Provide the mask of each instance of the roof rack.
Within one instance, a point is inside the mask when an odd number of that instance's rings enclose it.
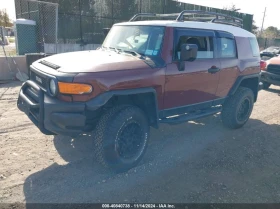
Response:
[[[129,22],[136,21],[137,18],[142,17],[160,17],[158,18],[175,17],[177,21],[183,21],[187,18],[187,21],[203,21],[201,22],[209,21],[213,23],[217,23],[231,25],[243,28],[243,20],[239,18],[224,14],[206,11],[196,10],[185,10],[180,13],[165,14],[145,13],[140,13],[133,16],[129,21]],[[209,17],[205,17],[206,14]],[[200,16],[195,16],[195,15],[199,15]]]

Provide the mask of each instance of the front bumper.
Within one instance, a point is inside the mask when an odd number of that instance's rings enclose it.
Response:
[[[261,82],[266,82],[271,84],[280,86],[280,75],[274,74],[269,72],[263,71],[261,73],[260,79],[261,77]]]
[[[35,125],[39,128],[41,132],[47,135],[54,135],[58,134],[70,136],[74,136],[80,134],[85,131],[86,124],[86,120],[85,103],[75,102],[70,103],[61,101],[55,98],[48,96],[35,82],[28,80],[30,81],[25,82],[21,88],[17,104],[19,109],[26,114]]]

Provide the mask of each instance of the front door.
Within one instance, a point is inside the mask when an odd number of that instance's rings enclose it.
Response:
[[[164,103],[165,109],[169,109],[191,105],[196,104],[201,104],[206,103],[211,105],[211,101],[216,99],[216,93],[219,81],[219,76],[220,62],[216,55],[216,40],[214,31],[208,30],[186,29],[179,28],[174,30],[174,49],[173,62],[167,65]],[[192,62],[185,62],[185,71],[179,71],[178,66],[178,62],[180,55],[180,48],[182,44],[196,44],[198,47],[197,59]]]

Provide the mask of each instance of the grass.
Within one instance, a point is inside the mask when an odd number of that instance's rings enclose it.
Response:
[[[8,37],[9,42],[11,43],[15,43],[15,37]]]

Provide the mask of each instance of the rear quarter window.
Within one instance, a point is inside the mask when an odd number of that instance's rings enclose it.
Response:
[[[220,38],[218,39],[220,42],[221,52],[220,57],[223,58],[235,58],[237,57],[236,48],[235,40],[234,39],[226,38]]]
[[[256,38],[249,38],[251,48],[253,56],[256,57],[260,56],[259,47],[258,43]]]

